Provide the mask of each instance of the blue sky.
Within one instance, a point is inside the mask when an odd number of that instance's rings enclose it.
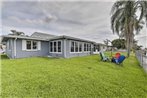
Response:
[[[1,6],[2,10],[1,15],[2,22],[0,26],[1,29],[2,27],[2,34],[6,34],[10,33],[10,30],[13,29],[20,31],[22,31],[28,35],[30,35],[34,32],[40,32],[52,34],[57,35],[65,35],[92,40],[94,41],[103,43],[103,39],[108,39],[112,40],[116,38],[118,38],[118,36],[113,34],[110,27],[110,11],[113,4],[114,3],[107,0],[105,1],[98,1],[100,0],[94,1],[77,1],[79,0],[69,2],[65,1],[44,1],[40,0],[32,1],[11,0],[7,1],[3,1]],[[140,35],[136,36],[136,39],[139,40],[139,44],[141,44],[145,46],[147,37],[146,30],[147,29],[143,29],[140,34]]]

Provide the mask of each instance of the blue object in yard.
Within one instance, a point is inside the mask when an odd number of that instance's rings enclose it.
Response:
[[[122,55],[117,59],[115,59],[115,63],[117,64],[121,64],[125,59],[126,57],[123,55]]]

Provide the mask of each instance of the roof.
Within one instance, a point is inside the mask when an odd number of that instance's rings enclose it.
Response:
[[[50,40],[65,39],[69,39],[74,40],[87,42],[94,43],[96,42],[93,41],[82,39],[69,36],[62,35],[64,36],[59,36],[49,39]]]
[[[22,36],[10,35],[6,35],[0,36],[1,41],[0,42],[4,42],[8,40],[9,38],[13,38],[16,39],[14,38],[23,39],[37,40],[44,41],[49,41],[61,39],[66,39],[80,41],[87,42],[95,44],[99,44],[103,45],[105,44],[97,43],[93,41],[88,40],[79,38],[68,36],[62,35],[64,36],[59,36],[48,34],[36,32],[34,33],[30,36]]]
[[[35,32],[30,36],[33,37],[41,39],[48,39],[53,38],[58,36],[50,34],[49,34],[37,32]]]
[[[4,36],[0,36],[1,41],[0,42],[2,42],[6,41],[10,38],[15,39],[16,38],[21,39],[25,39],[36,40],[45,41],[49,41],[44,39],[34,37],[26,36],[22,36],[10,35],[2,35]]]

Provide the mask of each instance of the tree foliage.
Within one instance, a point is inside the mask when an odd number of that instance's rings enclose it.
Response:
[[[120,0],[115,2],[113,6],[111,12],[111,26],[113,33],[115,33],[121,38],[125,38],[126,42],[127,49],[128,53],[127,52],[128,58],[130,54],[130,50],[131,50],[133,46],[133,42],[135,34],[139,34],[140,31],[143,27],[145,21],[147,24],[147,1],[139,0],[130,0],[124,1]]]
[[[112,46],[116,47],[118,49],[125,49],[125,39],[116,39],[112,41]]]

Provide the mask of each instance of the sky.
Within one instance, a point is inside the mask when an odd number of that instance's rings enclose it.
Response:
[[[118,36],[117,35],[112,33],[110,22],[111,15],[110,14],[111,8],[114,2],[114,1],[107,0],[101,1],[103,0],[89,0],[91,1],[85,0],[87,1],[81,0],[68,0],[70,1],[62,0],[59,1],[55,0],[32,0],[34,1],[26,0],[25,1],[19,0],[7,0],[5,1],[1,1],[0,5],[1,9],[0,24],[1,35],[5,35],[11,33],[10,30],[14,30],[21,31],[28,35],[30,35],[35,32],[39,32],[57,35],[64,35],[76,37],[94,41],[98,43],[103,43],[103,40],[107,39],[112,40],[118,38]],[[139,41],[139,45],[147,46],[147,35],[146,28],[145,28],[139,33],[141,34],[134,37]]]

